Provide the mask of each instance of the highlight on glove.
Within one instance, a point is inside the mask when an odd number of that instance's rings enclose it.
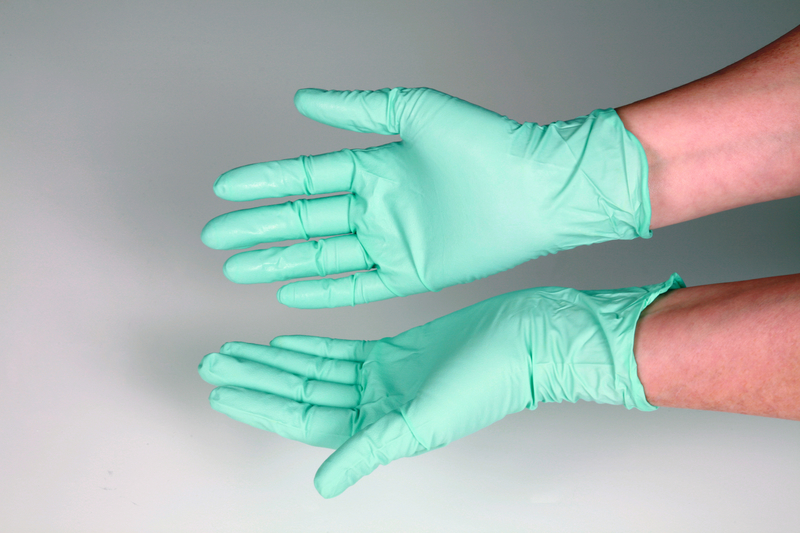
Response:
[[[613,109],[598,110],[573,120],[549,124],[521,123],[449,95],[427,88],[399,88],[374,91],[326,91],[308,88],[298,92],[294,100],[299,112],[321,123],[349,130],[401,136],[402,140],[377,147],[247,165],[222,174],[214,185],[215,194],[229,201],[245,201],[301,195],[332,195],[236,211],[212,219],[202,231],[202,242],[214,249],[243,249],[262,244],[301,239],[307,242],[247,251],[231,256],[224,266],[224,274],[236,283],[262,283],[318,276],[324,279],[295,281],[282,287],[277,295],[282,304],[303,308],[339,307],[436,290],[495,274],[537,257],[581,245],[611,240],[650,236],[650,204],[647,183],[647,162],[641,143],[627,130]],[[329,278],[324,276],[352,272],[347,277]]]
[[[436,449],[524,409],[534,409],[538,403],[585,400],[653,411],[638,377],[633,348],[635,326],[641,313],[659,294],[686,286],[676,273],[663,283],[639,288],[596,291],[582,291],[565,288],[537,288],[499,295],[393,337],[375,341],[357,341],[304,336],[280,336],[267,346],[237,342],[224,344],[218,353],[207,354],[199,366],[200,377],[216,386],[209,399],[213,408],[237,420],[308,444],[336,449],[318,470],[314,484],[322,497],[336,496],[380,465]]]

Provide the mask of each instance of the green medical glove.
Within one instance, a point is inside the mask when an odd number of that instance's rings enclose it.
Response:
[[[344,278],[299,281],[282,287],[277,296],[283,304],[303,308],[337,307],[430,291],[492,275],[542,255],[601,241],[650,236],[650,206],[647,183],[647,162],[641,144],[624,127],[614,109],[598,110],[587,116],[543,126],[532,123],[522,124],[436,90],[395,88],[376,91],[345,91],[299,90],[294,101],[302,114],[323,123],[354,131],[402,136],[401,141],[377,147],[249,165],[224,173],[213,186],[218,197],[234,201],[343,192],[350,193],[231,212],[211,220],[202,231],[203,243],[215,249],[242,249],[263,243],[331,236],[327,239],[240,253],[231,257],[223,267],[227,278],[239,283],[256,283],[361,271]]]
[[[642,310],[661,293],[685,286],[677,273],[664,283],[640,288],[598,291],[581,291],[564,288],[540,288],[509,293],[486,300],[391,338],[374,341],[356,341],[300,336],[276,337],[269,346],[232,342],[204,358],[198,369],[204,380],[219,386],[210,394],[211,407],[243,422],[309,444],[337,449],[318,470],[314,484],[323,497],[334,497],[382,464],[435,449],[487,426],[514,412],[535,408],[537,403],[586,400],[652,411],[638,377],[633,350],[635,326]]]

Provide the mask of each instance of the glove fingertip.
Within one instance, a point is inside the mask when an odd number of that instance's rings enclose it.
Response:
[[[231,169],[221,174],[215,181],[213,188],[215,195],[221,199],[229,201],[241,201],[254,200],[261,197],[252,193],[253,185],[263,178],[263,172],[261,169],[261,164],[250,164]]]
[[[218,233],[215,228],[216,224],[215,222],[216,218],[208,222],[202,229],[200,238],[204,245],[213,249],[223,249],[223,244],[218,237]]]
[[[227,199],[227,193],[228,189],[226,176],[227,172],[220,175],[215,181],[213,186],[213,190],[216,196],[223,199]]]
[[[294,285],[290,283],[279,288],[276,295],[278,302],[289,307],[297,307],[296,303],[296,292],[294,287],[291,286]]]
[[[223,273],[229,281],[240,284],[244,284],[253,283],[252,279],[252,268],[248,269],[247,256],[243,256],[243,254],[235,254],[227,259],[223,265]]]
[[[212,364],[212,360],[216,353],[210,353],[203,357],[203,358],[198,365],[198,372],[202,377],[205,371],[207,371],[209,366]]]
[[[322,467],[317,472],[314,479],[314,486],[318,493],[325,499],[329,499],[339,495],[346,490],[347,486],[342,487],[340,483],[336,483],[335,480],[330,480],[324,475]]]
[[[221,393],[220,392],[220,387],[217,387],[212,390],[209,394],[208,400],[212,407],[216,410],[215,404],[217,404],[220,400]]]
[[[316,97],[326,92],[325,90],[316,88],[305,88],[297,91],[294,97],[294,104],[300,113],[307,116],[309,107],[313,107],[313,102]]]

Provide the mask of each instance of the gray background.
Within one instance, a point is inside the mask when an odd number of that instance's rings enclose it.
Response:
[[[628,103],[696,79],[743,57],[800,24],[799,1],[678,2],[658,2],[75,2],[0,2],[0,295],[0,480],[0,525],[4,531],[758,531],[800,530],[800,423],[738,415],[665,409],[650,414],[588,403],[548,405],[513,416],[440,450],[382,467],[334,500],[319,498],[312,485],[313,472],[329,453],[239,424],[211,410],[205,399],[211,388],[195,372],[200,358],[229,339],[267,343],[274,335],[295,333],[357,338],[387,337],[501,292],[542,285],[607,288],[660,282],[675,270],[695,285],[800,272],[800,198],[747,207],[656,231],[653,239],[602,244],[545,257],[489,279],[428,294],[351,308],[306,311],[283,307],[274,300],[278,284],[240,287],[225,280],[220,269],[228,253],[205,249],[198,236],[206,220],[237,206],[215,198],[210,187],[220,172],[247,163],[388,142],[393,139],[334,130],[303,118],[291,105],[298,87],[361,88],[432,86],[522,121],[549,122]]]

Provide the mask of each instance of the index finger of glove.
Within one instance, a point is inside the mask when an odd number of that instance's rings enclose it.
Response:
[[[284,437],[316,446],[331,448],[337,448],[351,436],[358,416],[355,410],[332,407],[311,405],[267,393],[233,387],[218,387],[212,391],[209,400],[212,408],[234,419],[260,429],[276,433]]]
[[[275,198],[296,195],[310,195],[352,191],[352,185],[358,162],[355,152],[347,149],[338,152],[253,164],[236,168],[222,174],[214,183],[214,192],[220,198],[231,201],[247,201],[268,198]]]

